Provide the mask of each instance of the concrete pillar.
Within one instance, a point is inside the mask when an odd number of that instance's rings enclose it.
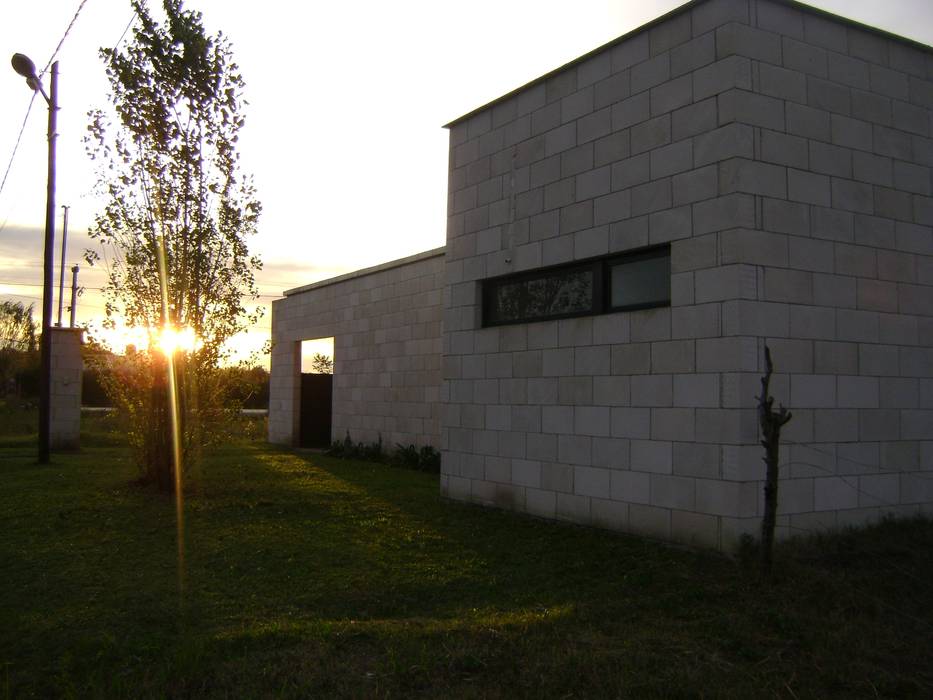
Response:
[[[79,444],[83,363],[81,352],[83,337],[83,329],[52,327],[51,332],[51,396],[50,419],[51,423],[50,442],[52,449],[77,449]]]
[[[271,355],[268,437],[270,443],[297,447],[299,438],[301,341],[284,341],[274,344]]]

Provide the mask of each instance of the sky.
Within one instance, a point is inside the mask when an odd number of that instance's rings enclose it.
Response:
[[[448,134],[442,125],[683,4],[681,0],[426,0],[311,2],[224,0],[186,0],[185,6],[202,12],[208,32],[224,31],[246,83],[246,124],[239,144],[244,171],[253,174],[264,209],[258,232],[249,245],[265,262],[257,277],[264,306],[287,289],[445,245]],[[107,83],[97,49],[127,41],[132,11],[128,0],[34,0],[6,3],[0,14],[0,54],[24,53],[43,69],[79,8],[84,4],[56,57],[60,63],[55,287],[57,291],[63,205],[70,205],[66,265],[80,264],[79,285],[86,289],[78,304],[77,323],[98,327],[103,314],[103,272],[82,262],[88,227],[100,205],[90,196],[95,176],[83,144],[89,109],[107,106]],[[37,318],[41,312],[42,252],[45,208],[47,109],[40,95],[32,106],[0,198],[0,298],[35,303]],[[811,5],[933,45],[933,1],[921,0],[814,0]],[[0,169],[6,170],[32,95],[24,80],[8,67],[0,70]],[[241,349],[258,349],[269,336],[270,314],[237,345]],[[125,338],[109,337],[116,350]],[[71,274],[65,280],[67,308]]]

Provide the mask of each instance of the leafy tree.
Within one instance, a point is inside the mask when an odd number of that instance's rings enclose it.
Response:
[[[333,359],[327,355],[320,353],[315,353],[312,358],[311,365],[312,373],[321,374],[333,374]]]
[[[0,303],[0,348],[11,348],[25,352],[37,350],[37,325],[32,316],[33,305],[25,306],[22,302],[4,301]]]
[[[0,393],[20,392],[24,388],[36,388],[38,379],[39,359],[37,347],[37,325],[32,316],[33,305],[25,306],[22,302],[2,301],[0,305]]]
[[[108,325],[118,320],[153,331],[192,328],[199,344],[189,352],[161,354],[151,347],[131,355],[134,378],[114,387],[117,402],[132,420],[146,478],[173,489],[171,437],[172,411],[177,409],[186,464],[209,437],[209,423],[224,406],[225,394],[217,368],[226,355],[225,342],[256,320],[259,311],[248,312],[243,299],[258,298],[254,274],[261,262],[247,251],[247,238],[255,232],[261,209],[251,179],[241,174],[236,146],[242,125],[243,81],[224,34],[207,35],[200,13],[185,9],[181,0],[162,0],[163,21],[155,19],[144,0],[132,0],[136,16],[132,38],[123,49],[100,49],[111,91],[112,111],[92,110],[87,141],[89,155],[101,164],[98,183],[105,202],[89,233],[101,248],[86,253],[89,264],[105,262],[109,278],[105,290]]]

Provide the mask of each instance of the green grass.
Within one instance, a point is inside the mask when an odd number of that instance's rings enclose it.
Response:
[[[870,530],[779,547],[775,581],[765,584],[751,568],[720,556],[439,500],[436,476],[361,463],[343,462],[245,443],[214,451],[192,480],[185,502],[183,593],[179,593],[174,500],[133,486],[135,471],[125,447],[92,447],[38,467],[32,447],[0,449],[0,698],[9,697],[670,697],[929,697],[933,690],[933,556],[933,524],[926,520],[883,524]]]

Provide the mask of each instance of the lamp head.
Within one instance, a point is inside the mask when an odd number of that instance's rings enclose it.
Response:
[[[31,59],[23,54],[17,53],[12,56],[11,63],[12,67],[17,73],[26,78],[27,84],[34,92],[38,89],[39,83],[35,65]]]

